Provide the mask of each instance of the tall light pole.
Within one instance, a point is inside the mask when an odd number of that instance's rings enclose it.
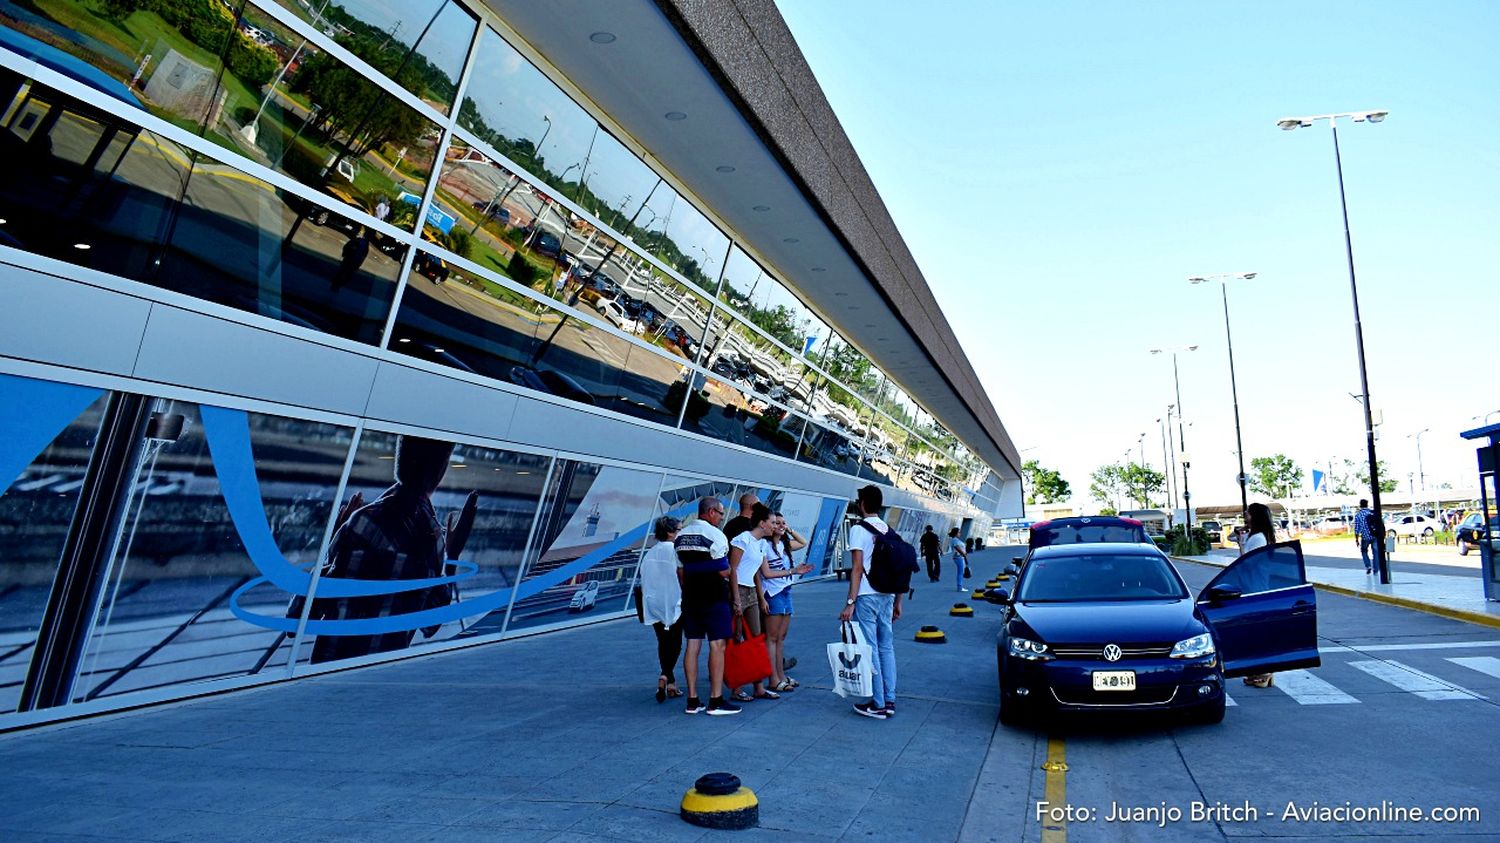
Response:
[[[1388,111],[1364,111],[1279,119],[1277,126],[1286,131],[1309,127],[1319,120],[1328,120],[1331,129],[1339,188],[1354,319],[1355,334],[1365,417],[1365,428],[1370,474],[1370,489],[1375,525],[1377,566],[1381,584],[1390,584],[1390,571],[1384,543],[1384,521],[1381,507],[1375,433],[1368,383],[1366,362],[1359,309],[1356,278],[1337,131],[1337,118],[1346,117],[1355,122],[1380,123],[1388,116]]]
[[[1188,279],[1191,284],[1195,285],[1215,280],[1220,282],[1224,313],[1235,424],[1238,465],[1237,481],[1241,494],[1243,523],[1248,524],[1247,476],[1244,463],[1240,416],[1238,408],[1237,390],[1227,294],[1227,283],[1231,280],[1250,280],[1256,278],[1257,272],[1241,272],[1239,273],[1220,273],[1203,276],[1195,276]]]
[[[1185,431],[1180,390],[1180,379],[1178,373],[1177,356],[1178,352],[1191,352],[1197,349],[1197,344],[1170,349],[1151,349],[1152,354],[1171,353],[1173,362],[1174,386],[1176,397],[1176,405],[1178,413],[1179,429],[1178,441],[1180,448],[1179,452],[1182,468],[1182,495],[1184,508],[1186,512],[1186,534],[1189,538],[1192,525],[1192,511],[1188,478],[1190,462],[1185,443]]]
[[[1176,445],[1170,432],[1170,423],[1176,408],[1176,404],[1169,404],[1163,420],[1163,426],[1164,446],[1167,450],[1168,454],[1165,471],[1168,479],[1168,486],[1171,503],[1171,507],[1175,510],[1179,500],[1175,469],[1173,467],[1176,461]]]

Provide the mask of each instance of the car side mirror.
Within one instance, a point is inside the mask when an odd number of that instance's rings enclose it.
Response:
[[[993,590],[998,601],[1003,604],[1009,604],[1011,601],[1011,596],[1008,589],[1001,588]]]
[[[1210,601],[1215,602],[1224,602],[1230,600],[1236,599],[1242,596],[1242,592],[1238,589],[1228,586],[1219,585],[1208,589],[1207,595]]]
[[[1018,566],[1023,562],[1024,556],[1013,556],[1011,559],[1012,564]]]
[[[1018,575],[1020,572],[1020,568],[1016,564],[1012,564],[1007,566],[1006,573],[1013,575]]]

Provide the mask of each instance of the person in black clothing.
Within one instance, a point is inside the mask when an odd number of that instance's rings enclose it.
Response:
[[[370,246],[367,230],[362,227],[358,232],[347,241],[342,250],[342,257],[339,268],[331,280],[332,288],[336,291],[346,284],[352,281],[369,254]]]
[[[723,532],[728,540],[732,541],[738,535],[751,529],[754,525],[750,517],[753,509],[756,505],[761,503],[756,494],[746,493],[739,498],[740,512],[736,517],[731,519],[725,524]]]
[[[926,562],[927,571],[931,582],[940,582],[940,565],[941,547],[940,540],[931,525],[927,525],[920,538],[919,547],[921,554]]]

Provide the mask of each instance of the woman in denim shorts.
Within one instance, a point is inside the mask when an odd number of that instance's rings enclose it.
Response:
[[[760,571],[768,605],[765,631],[768,651],[773,669],[771,689],[776,692],[793,691],[798,684],[785,675],[783,650],[792,614],[791,576],[809,573],[813,566],[806,564],[793,567],[792,553],[806,546],[806,541],[787,525],[781,513],[772,513],[774,531],[766,540],[768,549]]]

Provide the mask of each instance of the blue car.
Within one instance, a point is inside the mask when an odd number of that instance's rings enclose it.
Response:
[[[1034,548],[1012,591],[1002,592],[1003,622],[997,641],[1001,721],[1010,724],[1049,713],[1178,711],[1204,722],[1219,723],[1225,714],[1225,678],[1318,666],[1315,593],[1306,580],[1300,542],[1273,544],[1245,555],[1220,572],[1195,600],[1170,560],[1152,545],[1133,543],[1068,544]]]

